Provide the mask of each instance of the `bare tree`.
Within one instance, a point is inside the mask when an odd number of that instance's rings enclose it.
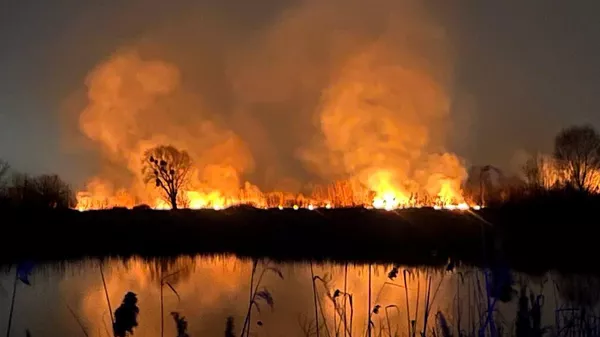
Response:
[[[75,195],[70,186],[57,175],[53,174],[51,175],[41,175],[34,178],[32,182],[39,202],[41,206],[53,208],[65,208],[74,207],[76,203]]]
[[[529,187],[535,189],[545,189],[550,187],[547,181],[548,172],[546,172],[549,165],[548,160],[549,159],[538,153],[531,156],[526,162],[523,167],[523,172],[525,176],[526,181]]]
[[[9,170],[10,166],[7,161],[0,159],[0,180],[3,180],[7,174]]]
[[[592,187],[590,182],[600,167],[600,136],[591,126],[585,125],[583,126],[575,126],[564,129],[556,136],[554,147],[554,156],[560,167],[567,175],[567,181],[575,187],[581,190],[590,191]]]
[[[12,174],[12,181],[8,190],[8,196],[14,206],[21,206],[39,208],[67,208],[76,206],[76,198],[70,186],[57,175],[41,175],[36,177],[32,177],[26,174],[18,173]]]
[[[4,161],[5,160],[0,159],[0,206],[2,206],[7,205],[9,200],[8,195],[8,186],[6,177],[7,177],[9,169],[10,168],[8,162]]]
[[[6,192],[6,177],[10,168],[8,162],[1,159],[0,160],[0,194],[4,195]]]
[[[32,179],[29,175],[22,173],[17,172],[13,172],[9,189],[8,190],[8,195],[14,205],[30,205],[34,202],[35,198],[35,190],[33,187]]]
[[[504,175],[501,170],[491,165],[484,165],[479,170],[479,184],[480,184],[479,188],[480,196],[479,201],[481,206],[484,206],[486,202],[486,195],[489,196],[491,195],[494,188],[494,183],[492,177],[492,172],[498,175],[499,179],[504,180]]]
[[[530,189],[546,190],[558,187],[564,186],[566,178],[562,169],[556,165],[557,160],[549,156],[540,153],[536,153],[527,160],[523,167],[523,172],[525,177],[525,181]]]
[[[526,181],[529,186],[533,188],[543,188],[543,175],[542,170],[544,158],[537,154],[530,157],[523,166],[522,170],[525,176]]]
[[[157,188],[161,191],[165,199],[169,201],[173,209],[177,209],[179,191],[188,183],[192,162],[190,156],[186,151],[181,151],[170,145],[166,146],[157,146],[146,151],[144,155],[142,172],[144,176],[144,182],[147,183],[153,182]]]

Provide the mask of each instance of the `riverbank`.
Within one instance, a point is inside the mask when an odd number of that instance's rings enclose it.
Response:
[[[580,209],[510,206],[476,211],[452,211],[427,208],[392,211],[370,210],[362,208],[309,210],[303,209],[265,210],[248,207],[238,207],[220,211],[208,210],[185,210],[171,211],[118,209],[82,212],[70,210],[50,210],[42,211],[12,210],[3,212],[2,226],[5,240],[0,249],[1,263],[9,263],[23,259],[48,260],[76,259],[91,256],[95,257],[140,255],[148,258],[186,254],[217,254],[228,253],[252,257],[262,256],[280,260],[300,260],[309,259],[365,262],[370,261],[406,264],[445,265],[449,258],[467,263],[480,265],[487,261],[505,260],[517,269],[542,272],[549,269],[600,270],[600,262],[596,265],[587,255],[595,246],[593,208],[585,207]]]

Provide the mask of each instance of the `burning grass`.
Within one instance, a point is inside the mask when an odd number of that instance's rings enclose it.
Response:
[[[460,209],[481,208],[475,203],[466,201],[459,187],[451,180],[441,180],[439,190],[432,194],[426,191],[408,193],[404,188],[391,186],[386,178],[372,179],[378,181],[372,188],[360,184],[351,180],[340,181],[322,186],[318,185],[313,187],[311,192],[307,194],[278,191],[262,192],[255,186],[248,183],[242,188],[233,192],[225,192],[217,190],[194,190],[182,189],[176,199],[177,208],[221,210],[227,208],[236,206],[247,205],[263,209],[306,208],[311,210],[317,208],[331,208],[363,206],[369,208],[391,210],[409,208],[419,208],[428,206],[437,208]],[[137,199],[124,189],[114,192],[109,189],[99,180],[98,182],[88,185],[89,191],[81,191],[77,193],[77,204],[75,208],[81,211],[105,209],[116,207],[132,208],[142,205],[155,209],[164,210],[171,209],[170,202],[163,197],[158,196],[142,199]]]

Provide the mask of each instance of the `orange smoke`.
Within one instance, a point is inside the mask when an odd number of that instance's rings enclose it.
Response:
[[[181,195],[181,207],[222,209],[237,204],[249,204],[260,208],[361,206],[390,209],[431,205],[465,208],[460,185],[467,175],[462,160],[445,149],[450,123],[450,91],[453,57],[443,30],[417,0],[375,0],[377,4],[367,4],[362,1],[320,1],[306,0],[291,8],[287,8],[259,29],[251,31],[185,16],[167,23],[166,35],[158,28],[139,43],[117,51],[89,73],[87,79],[87,106],[79,113],[79,126],[82,133],[96,144],[103,160],[113,168],[102,167],[78,196],[78,209],[87,209],[146,204],[155,208],[169,208],[158,190],[141,182],[142,155],[147,149],[159,145],[172,145],[189,153],[193,161],[191,180]],[[236,33],[252,44],[226,38]],[[179,30],[183,32],[181,40],[167,38]]]

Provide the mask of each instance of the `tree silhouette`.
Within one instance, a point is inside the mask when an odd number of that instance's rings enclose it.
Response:
[[[555,138],[554,151],[554,156],[560,166],[567,174],[567,181],[572,185],[578,189],[587,191],[591,188],[590,183],[596,170],[600,168],[600,136],[591,126],[585,125],[583,126],[573,126],[562,130]]]
[[[1,159],[0,160],[0,196],[5,197],[6,189],[6,177],[10,168],[9,163]]]
[[[481,206],[484,206],[485,204],[486,189],[491,190],[493,186],[491,175],[492,172],[496,173],[500,178],[500,179],[504,180],[504,176],[501,170],[491,165],[484,165],[479,170],[479,182],[480,186],[479,187],[480,196],[479,201]]]
[[[526,163],[523,165],[522,169],[526,180],[529,186],[535,188],[541,188],[544,186],[543,179],[543,171],[544,159],[540,154],[535,154],[535,155],[527,159]]]
[[[3,180],[7,174],[10,167],[10,166],[7,161],[0,159],[0,181],[4,181]]]
[[[9,199],[13,206],[20,206],[38,208],[65,208],[74,207],[77,201],[71,187],[57,175],[41,175],[36,177],[32,177],[21,173],[14,173],[12,176],[12,181],[6,192]]]
[[[147,183],[153,182],[163,195],[170,203],[173,209],[177,209],[179,191],[187,184],[192,163],[189,154],[170,145],[166,146],[159,146],[149,149],[144,153],[143,166],[142,172],[144,176],[144,182]]]
[[[76,204],[75,196],[68,184],[62,180],[59,176],[54,174],[55,175],[41,175],[33,179],[33,186],[35,189],[40,206],[52,208],[65,208],[74,207]]]
[[[556,164],[557,160],[554,158],[538,153],[537,153],[528,158],[522,169],[528,188],[535,191],[547,190],[559,187],[564,187],[565,177],[563,170],[559,169]]]

